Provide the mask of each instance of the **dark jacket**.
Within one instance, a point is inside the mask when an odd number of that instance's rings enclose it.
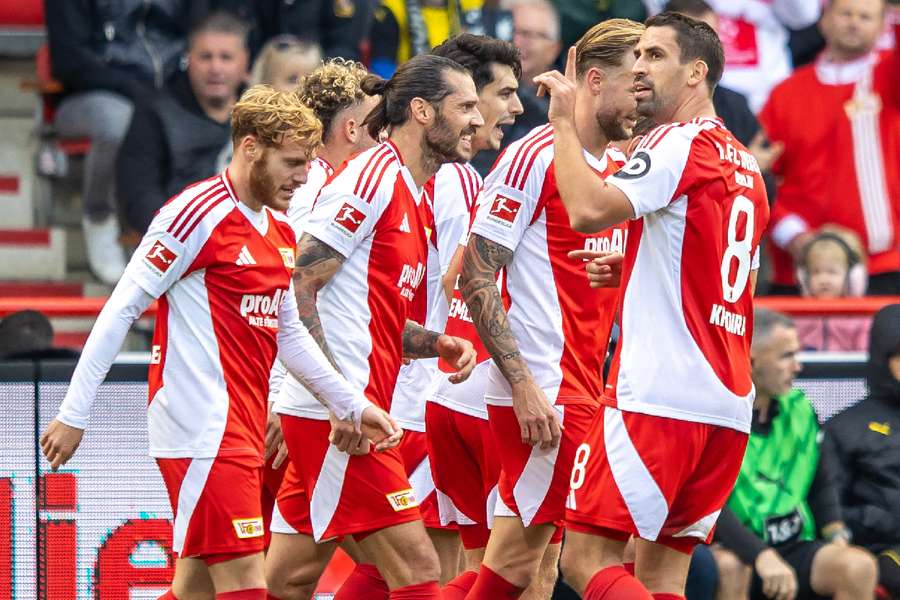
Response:
[[[215,175],[218,171],[220,158],[230,141],[230,121],[220,123],[209,118],[197,102],[186,74],[182,73],[172,81],[165,91],[154,96],[152,100],[137,106],[128,132],[120,148],[117,164],[117,184],[126,219],[130,226],[141,233],[145,232],[158,209],[170,198],[188,185]]]
[[[68,92],[107,90],[138,100],[152,88],[161,89],[168,78],[174,73],[185,50],[188,27],[199,4],[183,0],[46,0],[45,8],[52,72]]]
[[[900,350],[900,303],[884,307],[874,318],[871,330],[867,375],[870,397],[830,419],[826,426],[826,448],[835,454],[838,464],[838,485],[846,523],[853,532],[855,542],[877,552],[891,545],[900,544],[900,382],[891,375],[888,365],[889,358]]]

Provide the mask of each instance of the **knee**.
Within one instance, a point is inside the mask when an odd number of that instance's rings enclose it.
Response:
[[[266,574],[266,585],[269,592],[276,597],[282,600],[307,600],[311,598],[318,582],[319,572],[318,566],[311,563],[295,563],[291,562],[274,565],[267,565]]]
[[[431,581],[439,581],[441,573],[440,562],[436,551],[427,536],[423,536],[422,540],[412,543],[404,549],[403,572],[397,574],[396,579],[400,581],[401,585],[411,585]]]
[[[844,579],[851,587],[856,588],[874,589],[877,583],[878,569],[875,557],[871,553],[861,548],[853,547],[847,549],[842,560],[844,575]]]
[[[577,592],[582,596],[589,581],[595,571],[602,567],[589,559],[586,554],[576,551],[570,550],[569,546],[564,545],[561,554],[559,566],[561,575],[564,581]]]

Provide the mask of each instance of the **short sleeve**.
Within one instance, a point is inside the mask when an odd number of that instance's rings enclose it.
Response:
[[[649,133],[635,150],[624,166],[605,181],[621,190],[629,200],[634,210],[636,219],[664,208],[674,200],[676,192],[683,181],[698,127],[684,124],[661,126]]]
[[[312,210],[307,217],[304,231],[335,250],[345,257],[349,257],[355,248],[373,232],[376,223],[380,217],[386,203],[379,197],[383,194],[376,194],[371,203],[365,201],[353,194],[345,192],[341,186],[332,184],[323,188]]]
[[[467,197],[473,195],[471,189],[462,187],[466,181],[457,176],[456,169],[464,168],[453,165],[453,171],[449,177],[442,177],[444,171],[440,172],[434,200],[434,215],[437,243],[437,249],[442,274],[446,273],[461,242],[464,243],[467,236],[470,218],[467,201]]]
[[[218,223],[234,208],[234,203],[226,192],[220,193],[213,191],[211,195],[197,201],[180,202],[178,198],[163,207],[154,218],[126,268],[126,273],[145,291],[154,298],[159,298],[188,271]]]
[[[291,225],[294,230],[297,242],[304,231],[306,222],[320,192],[328,177],[328,172],[317,164],[314,168],[310,168],[307,182],[295,190],[286,214]]]

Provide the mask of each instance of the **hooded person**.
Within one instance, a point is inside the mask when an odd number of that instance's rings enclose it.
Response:
[[[833,418],[826,425],[826,450],[835,452],[838,467],[836,475],[844,519],[852,533],[854,542],[878,554],[881,584],[896,598],[900,596],[900,463],[900,304],[892,304],[881,309],[874,317],[871,329],[867,375],[869,394],[867,398]]]

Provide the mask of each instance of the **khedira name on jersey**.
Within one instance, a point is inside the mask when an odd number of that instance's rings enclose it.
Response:
[[[746,317],[742,315],[728,311],[724,306],[717,304],[713,304],[709,323],[725,329],[726,331],[735,335],[744,336],[746,329]]]
[[[264,327],[274,329],[278,329],[278,314],[282,301],[289,290],[285,289],[277,289],[273,295],[246,294],[242,296],[240,307],[240,312],[242,316],[247,318],[249,325],[257,327]]]
[[[425,274],[425,267],[420,261],[415,268],[407,264],[403,265],[401,273],[397,283],[397,287],[401,288],[400,295],[412,301],[416,290],[420,284]]]

